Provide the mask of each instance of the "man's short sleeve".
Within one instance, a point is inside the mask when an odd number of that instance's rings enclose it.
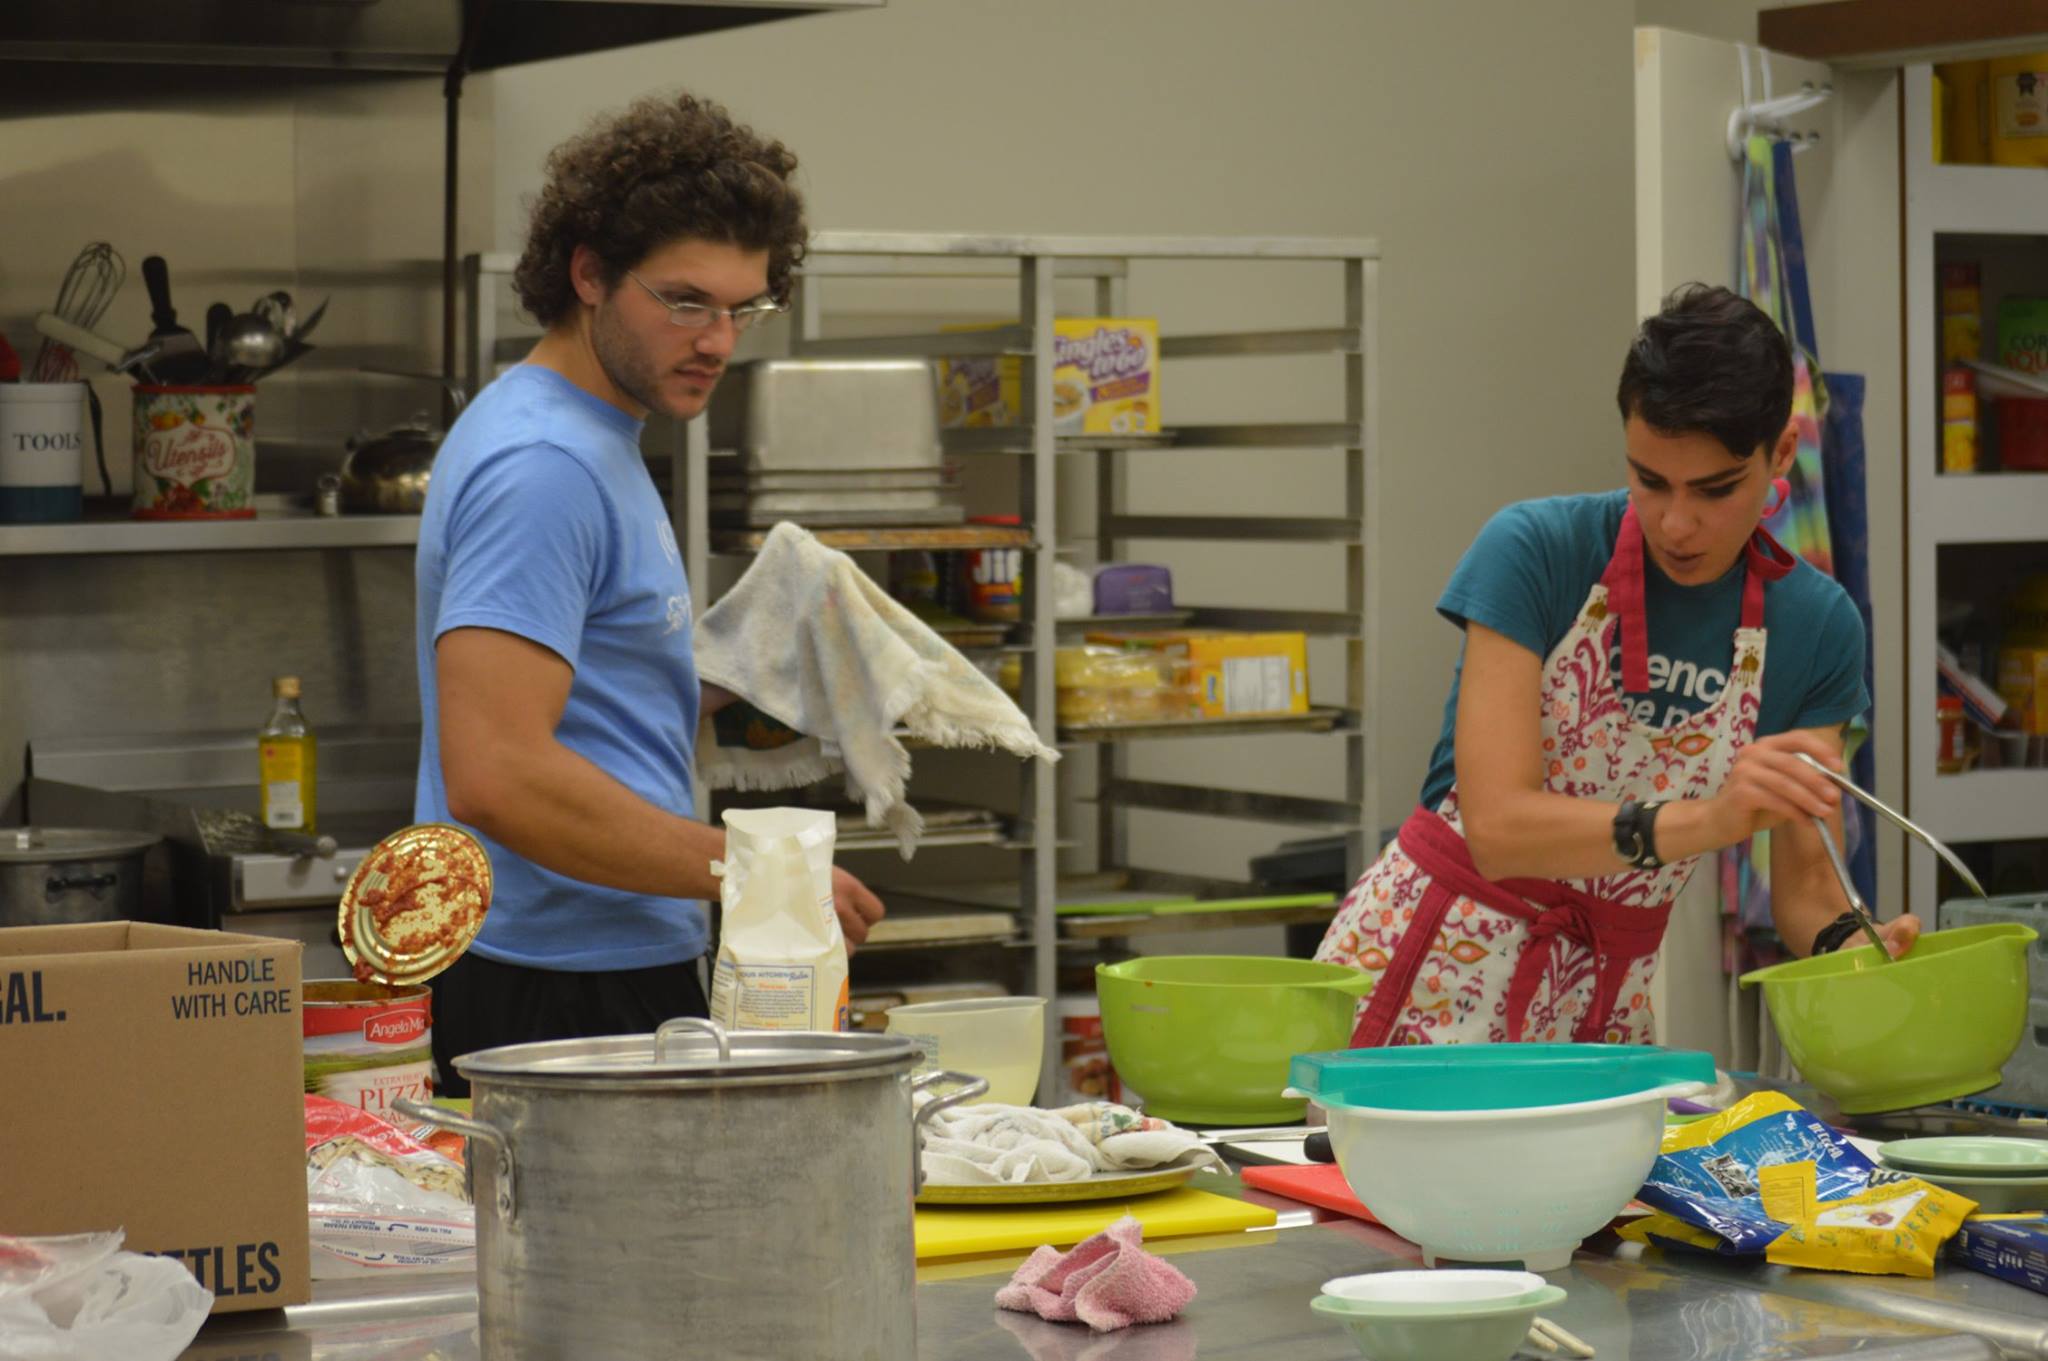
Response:
[[[547,647],[575,667],[587,615],[605,574],[611,512],[590,471],[577,459],[552,445],[534,445],[507,451],[478,467],[463,485],[449,519],[444,580],[434,637],[462,627],[484,627],[512,633]]]
[[[1562,563],[1543,521],[1530,504],[1522,503],[1505,507],[1489,520],[1461,559],[1438,602],[1438,612],[1461,628],[1474,621],[1521,644],[1539,657],[1546,656],[1554,643],[1553,599]]]
[[[1860,614],[1846,593],[1832,590],[1832,602],[1815,636],[1815,665],[1812,682],[1799,703],[1790,726],[1794,729],[1831,727],[1847,722],[1866,712],[1872,702],[1864,681],[1865,631]],[[1769,669],[1767,660],[1765,674],[1768,686]]]

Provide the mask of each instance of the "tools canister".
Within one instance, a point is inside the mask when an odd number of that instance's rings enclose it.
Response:
[[[0,522],[19,523],[77,520],[82,512],[82,456],[86,447],[85,384],[81,382],[41,383],[0,383]]]

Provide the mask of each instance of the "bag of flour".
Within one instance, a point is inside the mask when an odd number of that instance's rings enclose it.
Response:
[[[711,1019],[728,1028],[827,1031],[849,1029],[847,950],[832,898],[832,863],[837,821],[831,812],[796,808],[728,809],[722,817],[727,830],[726,856],[710,867],[721,880],[722,929],[711,1000]]]

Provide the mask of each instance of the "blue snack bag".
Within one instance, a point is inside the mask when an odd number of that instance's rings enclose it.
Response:
[[[1733,1256],[1761,1254],[1790,1227],[1765,1212],[1760,1173],[1766,1167],[1809,1162],[1815,1166],[1815,1194],[1819,1202],[1839,1201],[1867,1190],[1873,1183],[1896,1179],[1897,1174],[1883,1171],[1839,1133],[1781,1093],[1755,1093],[1723,1113],[1666,1131],[1661,1152],[1638,1199],[1682,1222],[1710,1232],[1721,1240],[1720,1253]]]

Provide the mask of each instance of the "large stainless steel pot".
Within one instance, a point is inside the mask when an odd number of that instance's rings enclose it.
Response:
[[[144,854],[161,839],[155,834],[115,830],[25,827],[0,830],[0,926],[66,924],[135,918],[141,915]]]
[[[968,1084],[913,1113],[911,1072],[920,1055],[911,1039],[875,1033],[725,1032],[711,1022],[684,1018],[645,1034],[500,1047],[454,1060],[472,1087],[474,1119],[401,1098],[396,1110],[468,1136],[477,1218],[481,1341],[486,1361],[605,1357],[610,1361],[698,1356],[903,1361],[915,1357],[913,1199],[918,1181],[916,1123],[986,1090],[986,1083],[954,1074],[929,1074],[917,1081]]]

